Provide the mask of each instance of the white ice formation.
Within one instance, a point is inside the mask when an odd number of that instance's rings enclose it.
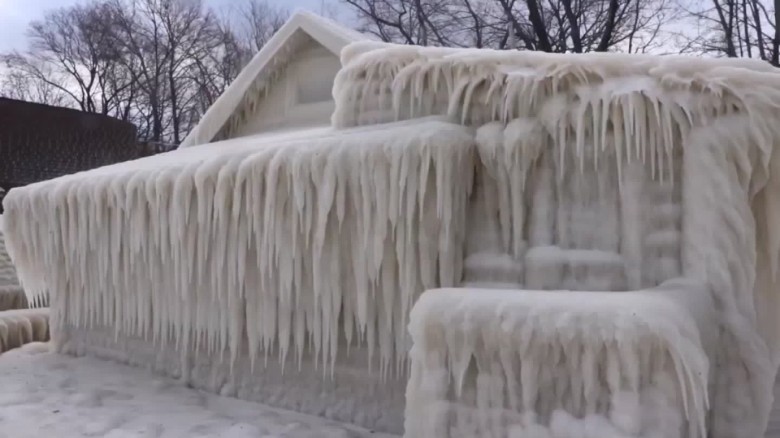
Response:
[[[763,434],[772,401],[771,389],[780,360],[780,302],[776,282],[780,244],[780,77],[771,66],[755,61],[609,55],[563,55],[426,48],[360,42],[345,49],[335,87],[334,129],[280,136],[249,137],[181,149],[168,154],[81,173],[11,191],[5,201],[8,245],[26,289],[32,298],[51,294],[55,331],[109,326],[117,337],[134,336],[159,346],[229,357],[231,364],[246,355],[258,369],[272,356],[285,365],[312,354],[326,374],[349,347],[366,349],[378,381],[405,372],[409,338],[406,329],[410,310],[424,289],[463,287],[429,292],[414,311],[406,432],[409,437],[480,436],[758,438]],[[431,116],[438,120],[384,123]]]
[[[45,342],[49,340],[49,308],[37,308],[35,309],[21,309],[0,311],[0,353],[13,349],[32,342]]]
[[[1,231],[0,232],[0,311],[7,310],[24,308],[29,307],[23,290],[19,283],[14,266],[8,253],[5,246],[5,240]],[[2,228],[2,217],[0,214],[0,229]]]
[[[401,370],[408,346],[406,318],[418,294],[440,284],[455,286],[459,280],[467,201],[471,183],[473,139],[466,128],[433,121],[336,132],[321,131],[286,138],[272,137],[259,142],[250,138],[222,147],[216,155],[211,145],[186,148],[172,153],[64,177],[10,193],[6,199],[6,229],[16,237],[7,243],[32,300],[52,291],[53,327],[113,326],[118,334],[140,336],[165,345],[171,339],[184,353],[191,348],[217,354],[229,352],[234,361],[242,347],[248,349],[251,360],[267,360],[272,353],[283,363],[301,359],[306,345],[310,343],[322,365],[333,365],[342,339],[367,345],[370,361],[378,357],[379,374]],[[42,230],[58,237],[43,242]]]

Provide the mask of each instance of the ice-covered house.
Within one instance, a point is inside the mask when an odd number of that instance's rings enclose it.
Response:
[[[53,336],[61,352],[93,355],[149,366],[205,389],[416,437],[664,437],[761,438],[772,404],[772,386],[780,358],[777,276],[780,242],[780,73],[757,61],[601,54],[569,55],[395,46],[362,40],[344,47],[332,90],[335,106],[329,126],[315,129],[265,129],[259,87],[249,69],[206,116],[184,145],[174,152],[81,173],[11,191],[5,200],[8,246],[28,294],[51,294]]]

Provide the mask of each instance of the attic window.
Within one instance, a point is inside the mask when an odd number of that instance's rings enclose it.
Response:
[[[297,100],[299,104],[307,104],[328,101],[332,99],[332,83],[333,77],[326,74],[320,75],[312,75],[309,77],[299,79],[297,94]]]

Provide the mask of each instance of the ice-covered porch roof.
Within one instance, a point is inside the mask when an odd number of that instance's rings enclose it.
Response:
[[[531,115],[543,118],[548,125],[568,112],[581,119],[589,106],[615,102],[622,106],[653,104],[682,109],[676,116],[691,117],[733,104],[740,108],[765,106],[772,107],[780,103],[780,70],[763,61],[753,59],[707,58],[609,53],[569,54],[464,48],[425,47],[366,41],[353,43],[342,51],[342,67],[334,82],[333,92],[336,102],[333,122],[336,128],[432,115],[448,115],[452,120],[476,126],[491,121],[506,121]],[[567,106],[575,111],[564,111]]]
[[[85,312],[105,324],[122,323],[126,329],[166,340],[170,335],[187,345],[191,321],[210,332],[217,342],[213,347],[234,352],[242,336],[248,336],[251,352],[266,351],[278,336],[280,359],[302,352],[305,326],[286,326],[286,322],[321,311],[303,290],[317,289],[333,313],[320,320],[328,325],[341,314],[364,332],[384,323],[386,331],[364,334],[381,354],[385,371],[391,368],[393,352],[403,358],[406,325],[402,322],[420,289],[415,279],[441,278],[444,284],[454,284],[457,276],[456,230],[463,226],[473,153],[473,133],[466,128],[433,119],[342,130],[327,128],[258,135],[191,147],[14,189],[6,198],[5,228],[10,236],[8,247],[30,299],[52,291],[53,307],[64,309],[71,303],[117,303]],[[256,301],[254,292],[246,295],[258,318],[279,318],[280,326],[262,326],[251,320],[245,326],[221,325],[207,315],[228,315],[228,306],[245,299],[245,290],[260,290],[269,281],[279,281],[280,302]],[[387,296],[385,301],[367,296],[388,273],[378,271],[386,260],[406,260],[398,269],[405,275],[395,289],[404,299]],[[318,329],[322,364],[335,361],[339,330],[323,326]],[[331,264],[337,262],[355,272],[354,287],[340,284],[341,272]],[[389,233],[409,236],[404,247],[389,243]],[[57,314],[66,321],[81,314],[83,310],[70,308]],[[141,299],[145,309],[155,309],[152,316],[129,302]],[[43,244],[36,232],[46,229],[52,238]],[[82,253],[94,255],[85,271],[82,266]],[[413,233],[422,228],[425,221],[426,237],[417,239]],[[376,321],[384,311],[399,318]],[[295,333],[296,345],[289,345],[289,332]],[[286,307],[294,295],[298,301],[295,307]],[[214,293],[225,294],[216,304]],[[355,246],[342,248],[343,242],[353,242]],[[348,310],[341,313],[342,297]],[[441,216],[437,211],[455,211]]]

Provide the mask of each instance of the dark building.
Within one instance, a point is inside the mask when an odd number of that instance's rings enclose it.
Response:
[[[0,188],[7,190],[35,182],[135,158],[145,154],[138,146],[135,125],[106,116],[70,109],[9,99],[0,98]]]

